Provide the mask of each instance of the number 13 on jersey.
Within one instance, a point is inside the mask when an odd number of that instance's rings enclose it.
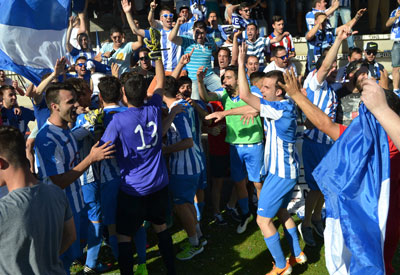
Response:
[[[141,146],[137,147],[137,150],[141,150],[148,149],[152,147],[156,146],[156,145],[158,141],[157,126],[155,122],[153,121],[151,121],[146,124],[146,128],[148,128],[152,127],[153,129],[151,136],[151,141],[150,139],[151,144],[146,144],[144,133],[144,131],[141,125],[139,123],[135,129],[134,134],[139,133],[141,138],[142,144]]]

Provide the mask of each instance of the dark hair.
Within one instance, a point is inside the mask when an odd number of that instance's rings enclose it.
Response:
[[[13,86],[9,85],[4,85],[0,87],[0,93],[3,94],[4,94],[4,91],[9,90],[10,90],[14,91],[15,89]]]
[[[78,78],[70,78],[66,80],[65,79],[64,83],[73,86],[74,89],[77,97],[77,100],[79,100],[81,96],[85,95],[90,88],[86,80]]]
[[[198,28],[206,30],[207,28],[207,26],[205,22],[203,21],[196,21],[193,25],[193,29],[194,31],[197,27]]]
[[[132,77],[137,73],[135,72],[125,72],[120,75],[120,79],[122,86]]]
[[[250,77],[250,81],[253,86],[255,84],[253,83],[264,77],[265,75],[265,73],[263,72],[255,72],[251,73]]]
[[[327,15],[323,12],[317,12],[314,14],[314,18],[317,19],[319,16],[324,15],[326,16]]]
[[[164,95],[169,98],[176,98],[179,88],[177,80],[173,77],[169,76],[166,76],[165,83],[165,91]]]
[[[349,63],[346,69],[346,75],[349,75],[350,73],[354,73],[354,72],[359,70],[360,68],[364,66],[368,68],[368,64],[363,60],[356,60]]]
[[[238,68],[237,66],[233,66],[229,65],[229,66],[225,68],[225,73],[228,71],[233,71],[235,75],[236,80],[238,77]]]
[[[136,73],[135,73],[125,82],[124,87],[125,94],[129,103],[134,106],[138,107],[142,106],[147,95],[147,88],[146,82],[143,75]]]
[[[80,33],[77,35],[77,39],[80,43],[81,42],[83,37],[85,37],[89,39],[88,35],[85,33]]]
[[[161,13],[164,11],[167,11],[173,14],[174,14],[175,17],[175,14],[172,8],[168,6],[162,6],[160,10],[159,16],[160,15],[161,17]]]
[[[264,77],[267,78],[276,78],[276,82],[275,85],[276,89],[281,89],[282,91],[282,98],[286,93],[286,91],[279,86],[278,83],[278,82],[282,82],[280,83],[285,84],[284,78],[283,76],[283,72],[278,70],[274,70],[266,73]]]
[[[252,4],[249,2],[248,2],[244,1],[246,2],[241,2],[239,8],[239,10],[241,10],[248,7],[251,7]]]
[[[362,51],[361,49],[357,47],[352,47],[354,48],[350,48],[349,53],[348,57],[349,56],[350,57],[354,54],[352,53],[357,53],[362,55]]]
[[[121,33],[121,35],[123,34],[123,30],[119,27],[114,25],[114,26],[111,27],[110,32],[110,36],[114,33]]]
[[[281,16],[279,15],[275,15],[273,16],[271,22],[272,20],[272,24],[276,23],[274,22],[278,22],[285,19]]]
[[[286,51],[286,48],[280,45],[276,47],[272,50],[271,55],[273,57],[277,56],[277,54],[278,52],[283,50]]]
[[[188,84],[192,85],[192,80],[187,76],[181,76],[177,81],[178,90],[182,85],[186,84]]]
[[[231,52],[229,48],[227,47],[220,47],[218,50],[218,55],[220,51],[226,51],[228,53],[228,57],[231,57]]]
[[[256,58],[259,62],[259,58],[257,56],[253,55],[247,55],[246,58],[246,65],[248,61],[250,58]]]
[[[247,23],[246,30],[249,26],[253,26],[257,29],[255,30],[258,30],[258,26],[254,23],[249,23],[248,25]]]
[[[400,116],[400,99],[393,91],[389,90],[385,90],[385,94],[388,105],[396,114]]]
[[[322,55],[324,56],[320,56],[320,57],[317,61],[315,66],[317,71],[318,70],[319,70],[322,65],[322,64],[325,59],[326,55]]]
[[[17,129],[11,126],[2,125],[0,128],[0,155],[6,158],[9,163],[16,168],[29,167],[29,162],[26,156],[25,148],[26,148],[25,144],[25,140],[23,134]]]
[[[51,83],[46,87],[45,98],[46,104],[51,113],[52,112],[51,105],[52,103],[59,104],[60,104],[59,95],[59,91],[62,90],[67,90],[71,91],[76,97],[76,92],[74,88],[71,84],[67,83]]]
[[[139,53],[144,52],[148,53],[146,54],[150,53],[150,50],[148,48],[144,47],[142,48],[140,48]]]
[[[312,5],[313,8],[315,8],[317,3],[319,3],[323,0],[313,0]]]
[[[121,98],[121,83],[118,78],[111,76],[105,76],[101,78],[99,83],[98,86],[102,100],[106,103],[118,103]]]
[[[75,65],[76,65],[78,60],[83,60],[87,61],[87,57],[83,55],[81,56],[79,56],[75,61]]]

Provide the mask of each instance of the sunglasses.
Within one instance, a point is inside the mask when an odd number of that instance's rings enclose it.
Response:
[[[248,13],[249,13],[253,10],[249,9],[244,9],[241,11]]]
[[[112,36],[111,38],[114,40],[119,39],[122,37],[120,36]]]
[[[367,55],[371,55],[371,54],[375,55],[378,53],[376,51],[372,51],[368,50],[367,52],[366,50]]]
[[[85,63],[80,63],[76,64],[77,66],[82,67],[88,65]]]
[[[144,57],[140,57],[139,60],[143,61],[151,59],[147,56],[142,56]]]
[[[172,14],[163,14],[162,16],[165,18],[172,18],[175,16]]]
[[[278,57],[278,56],[276,57],[282,59],[284,62],[287,58],[288,60],[289,55],[287,53],[286,55]]]

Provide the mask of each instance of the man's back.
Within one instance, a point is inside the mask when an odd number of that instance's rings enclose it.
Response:
[[[0,274],[65,274],[62,263],[59,258],[59,254],[62,238],[64,222],[68,220],[73,216],[66,197],[60,188],[53,185],[39,184],[32,187],[19,188],[0,199]]]

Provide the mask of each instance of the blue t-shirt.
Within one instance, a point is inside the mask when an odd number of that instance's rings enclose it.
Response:
[[[134,196],[144,196],[160,190],[168,184],[168,175],[162,152],[162,132],[161,113],[162,99],[159,95],[155,94],[146,105],[137,108],[132,107],[121,113],[114,114],[113,118],[107,127],[101,141],[103,143],[110,141],[116,146],[116,158],[120,169],[121,179],[120,189],[127,194]]]
[[[35,116],[37,121],[37,125],[38,129],[42,129],[41,128],[46,122],[50,115],[50,111],[47,106],[45,99],[45,93],[44,93],[41,101],[39,104],[35,104],[32,99],[33,110],[34,108],[34,114]]]
[[[3,125],[7,125],[12,126],[18,129],[21,133],[25,135],[28,129],[28,123],[35,120],[34,111],[31,110],[24,107],[19,107],[21,110],[21,114],[17,116],[14,112],[14,108],[8,109],[3,107],[1,110],[1,116],[3,123]]]

